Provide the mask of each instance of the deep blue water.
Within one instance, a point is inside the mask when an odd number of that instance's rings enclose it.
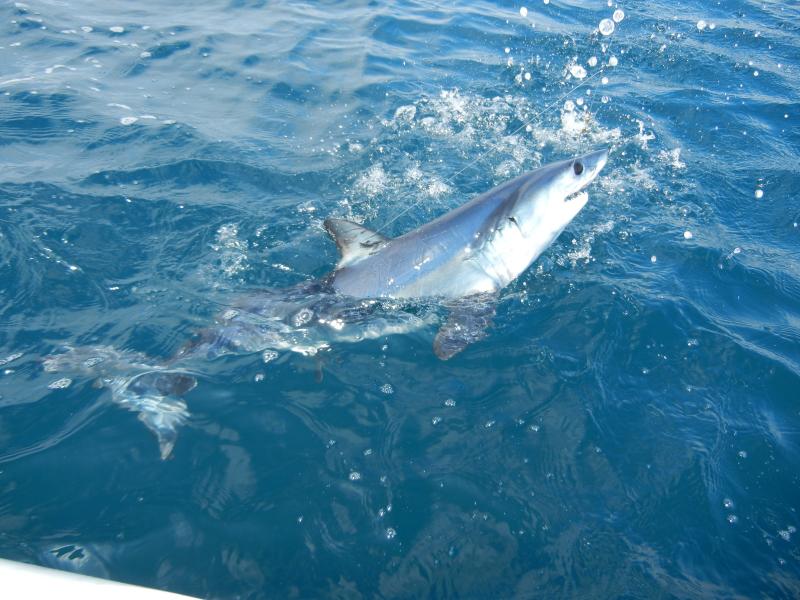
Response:
[[[786,0],[642,1],[610,6],[603,0],[538,1],[525,4],[476,2],[108,2],[33,0],[0,5],[0,514],[0,556],[211,598],[415,597],[797,597],[800,592],[800,180],[800,5]],[[62,374],[44,370],[45,359],[68,348],[98,348],[165,361],[242,292],[306,282],[331,271],[337,252],[321,226],[325,216],[348,216],[399,235],[526,169],[602,147],[612,148],[609,164],[590,190],[589,204],[542,258],[503,293],[490,335],[445,363],[430,348],[436,328],[332,347],[313,356],[284,351],[208,360],[197,387],[184,396],[189,415],[169,459],[162,460],[153,434],[88,373]],[[607,37],[597,27],[618,7],[625,17]]]

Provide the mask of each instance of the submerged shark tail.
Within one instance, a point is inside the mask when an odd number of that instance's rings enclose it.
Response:
[[[55,355],[45,358],[43,365],[45,370],[51,372],[67,372],[96,377],[99,384],[111,390],[111,400],[120,406],[137,414],[138,418],[157,438],[162,459],[169,458],[176,442],[178,428],[185,423],[190,415],[185,402],[181,397],[196,386],[197,380],[194,375],[185,371],[154,365],[148,357],[140,353],[119,351],[107,346],[76,348],[69,347],[65,353]]]

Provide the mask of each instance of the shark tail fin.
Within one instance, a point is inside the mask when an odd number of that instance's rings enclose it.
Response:
[[[329,218],[324,221],[324,227],[336,243],[340,253],[340,259],[337,265],[337,269],[344,267],[359,261],[368,256],[390,239],[376,232],[351,221],[343,219]]]
[[[182,370],[153,365],[150,358],[140,353],[117,350],[108,346],[90,347],[68,347],[66,352],[46,357],[42,367],[49,372],[68,372],[97,378],[99,385],[110,389],[112,401],[122,407],[136,413],[139,419],[157,438],[162,459],[169,458],[175,443],[178,428],[185,423],[189,416],[186,403],[181,397],[196,386],[197,380],[192,374]]]
[[[193,375],[179,371],[158,371],[141,373],[129,378],[120,378],[111,387],[115,402],[121,406],[137,413],[138,419],[156,436],[162,460],[167,459],[171,454],[177,438],[177,430],[189,418],[186,402],[180,397],[196,386],[197,380]]]

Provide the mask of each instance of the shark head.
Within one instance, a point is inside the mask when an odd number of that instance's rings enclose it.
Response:
[[[608,157],[608,150],[601,150],[582,156],[550,164],[528,174],[507,208],[509,220],[515,221],[517,226],[525,237],[551,236],[550,241],[559,235],[585,205],[588,200],[588,194],[582,192],[596,177],[605,165]]]
[[[588,195],[584,190],[596,177],[607,162],[608,150],[602,150],[567,160],[552,163],[525,174],[509,184],[509,193],[488,226],[493,233],[484,247],[486,260],[481,261],[482,267],[502,287],[521,274],[560,234],[587,203]]]

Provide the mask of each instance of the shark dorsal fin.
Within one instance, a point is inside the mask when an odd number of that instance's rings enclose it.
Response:
[[[324,227],[336,243],[340,253],[340,259],[337,265],[337,269],[355,263],[371,254],[389,239],[378,233],[346,219],[327,218],[324,223]]]

